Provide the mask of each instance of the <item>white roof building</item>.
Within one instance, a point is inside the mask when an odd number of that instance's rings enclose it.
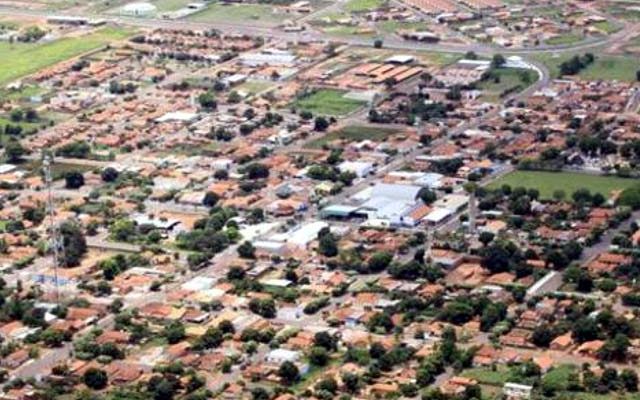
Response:
[[[275,349],[268,353],[266,357],[266,360],[271,363],[280,364],[286,361],[295,362],[299,360],[301,356],[300,352],[279,348],[280,349]]]
[[[341,163],[337,167],[340,172],[350,172],[355,174],[359,178],[366,176],[374,172],[374,168],[373,163],[369,162],[357,161],[345,161]]]
[[[120,9],[120,13],[123,15],[141,17],[151,16],[157,12],[157,7],[150,3],[146,2],[134,2],[136,3],[131,3],[124,6]]]

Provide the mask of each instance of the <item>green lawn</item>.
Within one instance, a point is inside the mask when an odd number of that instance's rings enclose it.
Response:
[[[345,4],[344,9],[351,12],[360,12],[371,11],[378,8],[386,2],[383,0],[350,0]]]
[[[388,137],[398,132],[396,129],[390,128],[380,128],[360,126],[348,126],[336,131],[331,132],[321,137],[306,144],[306,148],[321,148],[326,144],[330,143],[339,139],[354,141],[369,140],[378,141],[382,141]]]
[[[292,106],[298,109],[311,112],[315,115],[322,115],[341,116],[346,115],[356,110],[365,104],[364,102],[343,97],[347,93],[339,90],[325,89],[320,89],[304,97],[299,98],[293,102]]]
[[[96,49],[115,41],[124,39],[130,35],[131,31],[122,29],[110,28],[104,28],[80,37],[63,38],[49,43],[33,44],[0,42],[0,85],[4,85],[14,80],[33,73],[57,63]]]
[[[521,91],[535,82],[537,78],[535,72],[531,70],[510,68],[502,68],[500,69],[495,69],[493,73],[499,77],[498,80],[491,78],[481,81],[477,84],[478,88],[483,91],[483,99],[490,101],[499,101],[504,93],[510,89],[513,93]]]
[[[636,71],[640,68],[640,64],[637,57],[613,56],[597,56],[595,62],[590,66],[581,72],[580,76],[586,79],[591,79],[595,80],[600,79],[627,81],[631,82],[636,80]]]
[[[517,187],[534,188],[539,190],[541,199],[552,199],[554,191],[563,189],[568,199],[576,190],[584,188],[588,189],[593,193],[599,193],[608,198],[613,190],[621,190],[632,186],[638,182],[635,180],[616,177],[608,177],[577,173],[567,172],[525,171],[515,171],[491,183],[488,187],[493,189],[498,188],[505,184],[509,185],[513,188]]]
[[[241,84],[236,88],[238,91],[242,91],[251,94],[251,95],[263,92],[273,87],[274,85],[272,82],[256,80],[250,80]]]
[[[567,364],[563,365],[556,366],[549,371],[549,372],[545,374],[543,378],[543,382],[545,385],[549,385],[557,390],[557,391],[566,390],[570,375],[575,372],[577,368],[575,365]]]
[[[608,34],[610,34],[618,31],[622,28],[617,25],[609,21],[604,21],[593,24],[593,26],[602,31]]]
[[[596,58],[594,62],[581,71],[578,75],[581,78],[591,80],[616,80],[632,82],[636,80],[636,72],[640,67],[636,57],[632,55],[628,56],[615,56],[598,54],[595,50]],[[540,53],[532,57],[543,63],[548,67],[552,77],[557,78],[560,74],[559,65],[572,57],[577,53],[564,53],[560,54]],[[581,57],[584,53],[579,54]]]
[[[197,22],[250,22],[271,25],[275,25],[284,21],[285,17],[278,15],[273,12],[274,7],[269,5],[259,4],[231,4],[227,5],[217,4],[209,4],[206,9],[197,13],[190,15],[187,19]]]
[[[176,11],[180,9],[185,8],[192,1],[186,0],[156,0],[152,2],[157,8],[158,12],[165,12]]]
[[[571,33],[562,34],[551,38],[545,41],[546,44],[551,45],[570,45],[578,42],[583,40],[583,36],[579,34],[571,32]]]

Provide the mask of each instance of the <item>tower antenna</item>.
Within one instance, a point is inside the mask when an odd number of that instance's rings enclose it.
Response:
[[[60,258],[60,253],[63,248],[63,243],[61,239],[59,229],[54,219],[55,217],[55,206],[53,197],[51,168],[52,162],[52,156],[48,154],[45,154],[43,160],[43,167],[46,187],[47,189],[47,210],[49,217],[50,245],[53,251],[53,263],[55,299],[58,306],[60,305],[59,283],[58,272],[58,265]]]

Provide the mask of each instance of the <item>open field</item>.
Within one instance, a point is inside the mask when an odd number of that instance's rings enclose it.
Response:
[[[618,31],[622,28],[621,27],[609,21],[604,21],[593,24],[593,26],[602,31],[608,34],[610,34]]]
[[[390,128],[379,128],[354,125],[342,128],[338,130],[329,133],[308,143],[305,147],[310,148],[321,148],[325,145],[339,139],[345,139],[355,141],[359,141],[369,139],[369,140],[380,141],[398,132],[396,129]]]
[[[323,115],[340,116],[349,114],[364,105],[364,102],[343,97],[346,92],[337,90],[322,89],[314,92],[293,102],[292,106],[302,110],[311,112],[318,115]]]
[[[535,188],[539,190],[541,199],[552,199],[554,191],[559,190],[563,190],[569,199],[576,190],[585,188],[590,190],[593,193],[599,193],[608,198],[614,190],[621,190],[630,187],[637,183],[635,180],[615,177],[610,177],[568,172],[525,171],[515,171],[499,179],[488,186],[490,188],[498,188],[505,184],[515,187]]]
[[[597,55],[595,61],[580,72],[578,76],[585,79],[593,79],[614,80],[627,81],[631,82],[636,80],[636,72],[639,67],[636,56],[623,56],[603,55],[593,52]],[[543,63],[548,67],[552,77],[555,78],[559,77],[560,73],[559,65],[572,57],[577,53],[564,53],[560,54],[540,53],[532,57]]]
[[[187,6],[192,1],[186,0],[156,0],[152,2],[157,8],[159,12],[166,12],[175,11],[183,8]]]
[[[562,45],[569,45],[574,44],[584,39],[584,36],[574,33],[567,33],[548,39],[545,43],[549,45],[553,45],[557,46]]]
[[[76,37],[63,38],[49,43],[35,44],[0,42],[0,86],[11,81],[36,72],[42,69],[106,45],[111,42],[124,39],[130,35],[131,31],[113,28],[104,28],[87,35]]]
[[[586,79],[605,79],[625,81],[636,81],[636,72],[640,67],[637,57],[611,56],[598,56],[593,64],[581,72],[580,76]]]
[[[517,92],[521,91],[536,81],[536,74],[534,71],[523,69],[503,68],[501,69],[497,69],[493,72],[499,77],[498,81],[492,78],[479,82],[477,87],[485,92],[482,97],[490,101],[499,101],[502,96],[500,95],[508,91]]]
[[[251,95],[257,94],[267,90],[275,86],[273,82],[264,81],[260,80],[249,80],[239,85],[236,89],[247,93]]]
[[[206,9],[197,13],[190,15],[187,19],[197,22],[247,22],[258,23],[264,25],[276,25],[283,22],[286,18],[273,12],[274,7],[269,5],[257,4],[231,4],[227,5],[217,4],[209,4]]]
[[[351,12],[359,12],[370,11],[379,7],[386,2],[383,0],[350,0],[345,4],[344,9]]]

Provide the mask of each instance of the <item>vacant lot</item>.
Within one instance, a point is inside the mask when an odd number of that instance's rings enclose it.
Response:
[[[504,367],[497,367],[495,371],[489,367],[477,367],[471,369],[465,370],[461,375],[465,377],[474,379],[483,384],[497,386],[502,386],[507,380],[509,375],[509,371]]]
[[[312,112],[315,115],[321,115],[340,116],[348,114],[356,110],[365,104],[364,102],[343,97],[347,92],[337,90],[325,89],[321,89],[294,101],[293,106],[300,110]]]
[[[355,141],[367,140],[381,141],[398,132],[396,129],[390,128],[383,128],[360,126],[349,126],[336,131],[330,132],[319,138],[308,143],[305,147],[310,148],[322,148],[324,145],[340,139]]]
[[[198,22],[249,22],[264,25],[269,25],[273,26],[290,17],[281,16],[275,13],[273,6],[261,4],[230,4],[226,5],[218,4],[211,4],[204,10],[186,17],[190,20]]]
[[[540,197],[544,199],[552,199],[554,191],[563,190],[569,199],[576,190],[585,188],[590,190],[593,193],[599,193],[608,198],[611,195],[612,191],[621,190],[634,185],[637,182],[632,179],[613,177],[597,176],[587,174],[564,172],[522,171],[515,171],[501,178],[489,185],[489,188],[498,188],[505,184],[509,184],[512,188],[519,187],[532,188],[540,190]]]
[[[68,59],[99,48],[117,40],[121,40],[129,36],[131,31],[112,28],[105,28],[83,36],[64,38],[48,43],[39,43],[33,44],[0,42],[0,85],[4,85],[9,82],[27,75],[32,74],[42,69]]]

